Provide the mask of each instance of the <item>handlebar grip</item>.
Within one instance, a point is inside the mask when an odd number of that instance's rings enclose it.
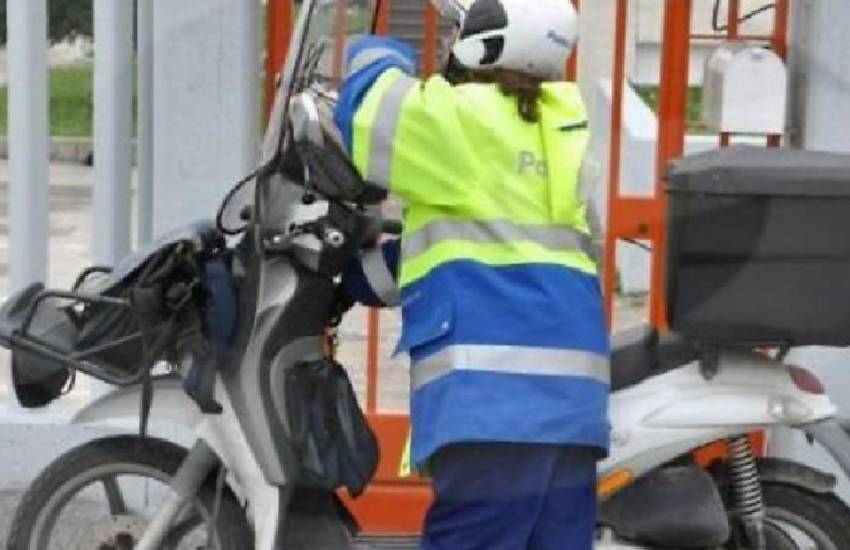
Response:
[[[401,235],[403,230],[403,225],[401,221],[395,220],[382,220],[382,224],[381,227],[382,233],[392,235]]]

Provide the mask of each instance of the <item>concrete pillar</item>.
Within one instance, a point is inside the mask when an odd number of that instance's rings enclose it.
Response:
[[[49,217],[48,134],[49,124],[47,90],[47,23],[46,0],[9,0],[7,4],[8,52],[8,128],[11,139],[9,145],[9,196],[8,200],[9,234],[9,293],[35,281],[44,281],[47,277]]]
[[[792,36],[789,54],[792,79],[792,127],[795,132],[795,144],[807,149],[843,152],[850,152],[850,47],[846,34],[850,19],[850,2],[801,0],[792,4]]]
[[[253,169],[258,157],[261,38],[258,30],[260,1],[204,0],[154,0],[154,41],[155,74],[153,90],[154,127],[154,235],[159,234],[200,218],[212,218],[221,199],[232,184]]]
[[[153,116],[154,48],[154,0],[144,0],[137,3],[137,139],[137,163],[138,167],[136,212],[137,220],[137,247],[152,241],[153,236],[153,134],[154,120]]]
[[[842,1],[800,0],[792,3],[792,37],[790,42],[789,59],[791,79],[790,125],[792,144],[807,149],[850,153],[850,74],[850,42],[845,38],[850,24],[850,3]],[[822,379],[829,394],[838,405],[840,415],[850,417],[850,352],[846,349],[807,348],[792,351],[788,361],[811,369]],[[822,449],[809,445],[799,433],[788,430],[781,430],[774,434],[771,451],[775,454],[800,460],[821,469],[835,473],[839,482],[839,494],[850,503],[850,483],[832,460]]]
[[[94,0],[95,63],[94,68],[94,150],[95,180],[93,201],[94,233],[94,259],[97,264],[113,265],[130,252],[131,218],[130,200],[132,137],[132,108],[134,69],[133,58],[133,3],[125,0]]]

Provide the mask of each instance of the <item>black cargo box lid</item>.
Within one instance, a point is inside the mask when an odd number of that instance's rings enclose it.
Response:
[[[665,177],[668,191],[726,195],[837,196],[850,196],[850,155],[843,154],[750,146],[735,146],[724,149],[688,156],[670,163]]]

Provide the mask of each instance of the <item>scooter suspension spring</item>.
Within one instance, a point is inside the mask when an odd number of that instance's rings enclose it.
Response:
[[[764,507],[761,487],[758,470],[749,440],[746,436],[728,440],[729,458],[729,468],[732,494],[737,512],[744,520],[751,519],[761,520],[764,515]]]
[[[764,526],[765,512],[762,491],[756,462],[749,440],[746,435],[728,440],[730,483],[735,510],[737,516],[743,529],[745,548],[753,550],[767,550]]]

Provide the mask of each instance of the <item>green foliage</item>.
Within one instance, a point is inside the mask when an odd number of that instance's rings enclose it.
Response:
[[[47,0],[49,15],[48,31],[50,39],[53,43],[77,36],[92,36],[93,19],[92,0]],[[0,44],[5,44],[7,39],[6,15],[7,11],[7,0],[0,0]]]
[[[92,91],[92,66],[86,63],[55,68],[50,71],[50,134],[54,136],[88,137],[92,136],[92,118],[93,114]],[[7,98],[8,92],[6,87],[1,87],[0,92],[0,135],[5,135],[7,131]]]
[[[50,118],[51,136],[92,136],[93,106],[93,81],[92,66],[86,63],[55,68],[50,73]]]
[[[702,87],[690,87],[688,94],[688,114],[687,118],[688,124],[688,132],[698,134],[709,133],[705,127],[701,120],[702,104]],[[638,94],[651,109],[656,112],[658,111],[659,95],[659,90],[658,86],[636,86],[635,89]]]

